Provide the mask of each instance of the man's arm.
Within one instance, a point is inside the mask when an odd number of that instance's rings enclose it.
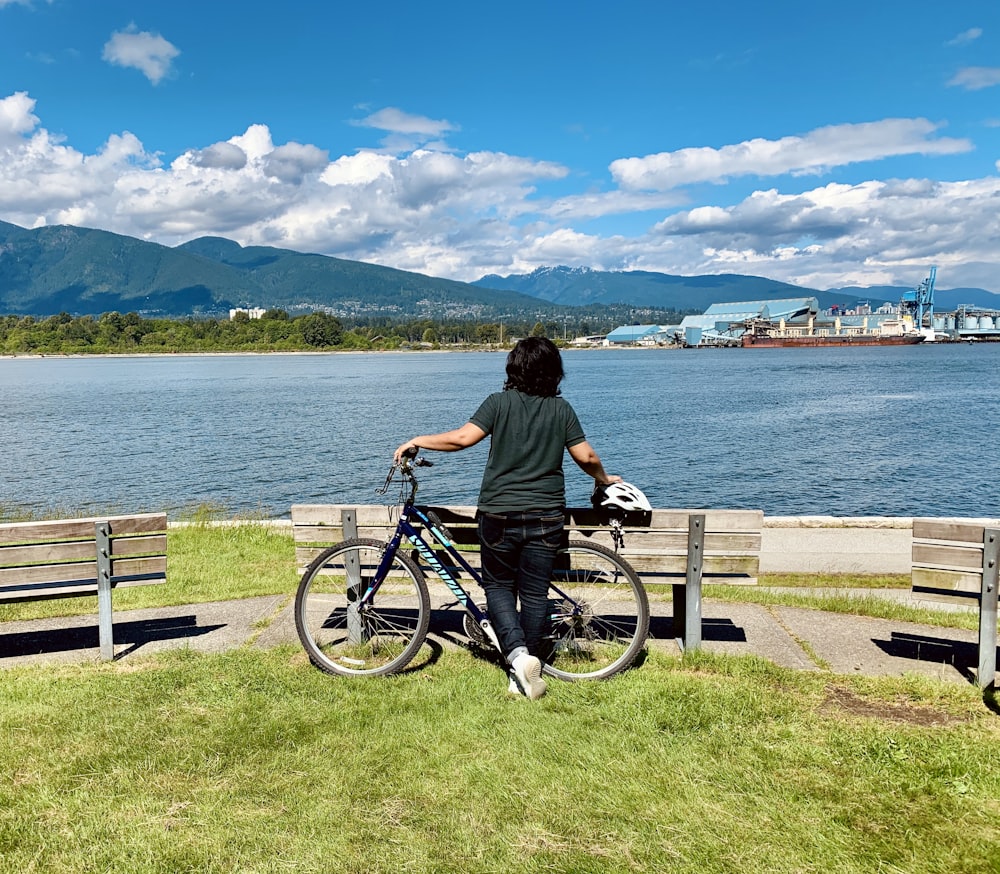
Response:
[[[404,454],[415,449],[423,449],[449,452],[462,450],[476,444],[486,437],[486,432],[470,421],[459,428],[449,431],[431,435],[423,435],[412,438],[399,446],[394,453],[394,460],[398,463]]]
[[[604,485],[614,482],[622,482],[622,477],[614,475],[609,475],[605,472],[602,462],[593,447],[586,440],[570,447],[569,452],[572,459],[583,471],[594,478],[597,484]]]

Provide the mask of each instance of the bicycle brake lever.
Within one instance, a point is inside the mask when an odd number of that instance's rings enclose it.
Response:
[[[386,494],[391,484],[398,465],[394,464],[390,469],[387,475],[383,487],[375,489],[375,494],[381,495]]]

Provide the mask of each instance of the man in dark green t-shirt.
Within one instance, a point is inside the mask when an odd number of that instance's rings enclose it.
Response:
[[[565,450],[581,469],[602,485],[622,480],[617,476],[608,476],[596,451],[589,445],[573,407],[558,394],[564,374],[559,350],[549,339],[532,337],[519,341],[507,358],[504,390],[488,396],[465,425],[452,431],[415,437],[396,448],[395,461],[420,448],[441,451],[457,451],[476,444],[490,434],[490,451],[483,477],[478,504],[483,583],[489,616],[511,668],[509,691],[535,699],[545,693],[540,659],[542,643],[548,629],[547,590],[556,555],[563,541],[565,492],[562,462]]]

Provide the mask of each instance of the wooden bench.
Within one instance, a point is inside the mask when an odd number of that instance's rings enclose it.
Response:
[[[998,562],[1000,558],[1000,529],[958,520],[926,519],[915,518],[913,522],[911,586],[913,597],[947,602],[979,604],[979,643],[977,684],[985,690],[995,683],[996,667],[998,600]]]
[[[683,650],[700,647],[702,639],[702,584],[753,584],[757,583],[763,514],[761,510],[654,510],[639,521],[629,520],[624,528],[624,545],[619,553],[633,566],[649,592],[664,584],[672,587],[674,636]],[[395,528],[396,518],[386,506],[316,505],[294,505],[291,509],[297,563],[300,574],[323,548],[346,538],[359,537],[387,541]],[[469,563],[478,568],[478,538],[474,507],[433,507],[434,512],[449,529],[457,546],[469,553]],[[569,508],[567,526],[569,539],[589,541],[614,549],[613,539],[604,514],[589,508]]]
[[[154,514],[0,524],[0,603],[97,595],[98,601],[100,653],[103,660],[114,658],[111,592],[114,588],[166,582],[166,514]]]

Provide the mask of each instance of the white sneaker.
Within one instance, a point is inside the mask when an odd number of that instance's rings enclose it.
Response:
[[[516,685],[521,694],[532,700],[536,700],[544,695],[546,690],[546,684],[542,677],[542,664],[538,658],[527,654],[523,654],[515,659],[512,665],[512,671],[511,686]]]

